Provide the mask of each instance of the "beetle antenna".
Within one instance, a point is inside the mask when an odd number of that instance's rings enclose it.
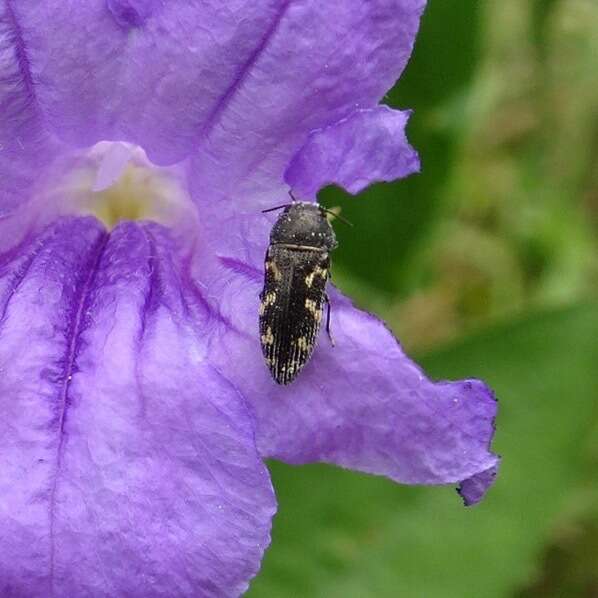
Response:
[[[286,203],[288,204],[283,204],[278,206],[263,210],[262,209],[262,213],[266,213],[280,209],[285,208],[293,204]],[[292,202],[292,203],[296,203],[298,201],[295,197],[290,189],[289,189],[288,193],[291,198]]]
[[[262,209],[262,213],[266,213],[284,208],[288,207],[289,206],[293,204],[286,203],[288,204],[284,204],[274,207],[263,210]]]
[[[317,204],[319,209],[329,214],[338,219],[344,223],[350,226],[354,226],[353,223],[333,210],[327,208]],[[292,205],[298,201],[291,191],[289,189],[288,193],[292,200],[292,203],[288,203],[279,205],[274,207],[262,210],[262,213],[266,213],[274,211],[285,208]]]
[[[333,216],[333,217],[338,219],[342,222],[352,227],[354,226],[354,224],[344,217],[334,211],[324,207],[320,206],[319,206],[321,210]]]

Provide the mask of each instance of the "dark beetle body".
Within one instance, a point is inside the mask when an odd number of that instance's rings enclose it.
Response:
[[[323,210],[317,204],[298,202],[287,205],[271,230],[270,243],[266,254],[264,287],[260,297],[261,302],[259,322],[261,346],[266,362],[275,381],[280,384],[288,384],[293,381],[312,355],[323,315],[323,305],[327,300],[325,289],[330,273],[330,259],[329,252],[337,246],[336,238]]]

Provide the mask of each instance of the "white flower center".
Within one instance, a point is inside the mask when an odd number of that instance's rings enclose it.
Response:
[[[169,226],[195,218],[195,207],[189,196],[182,167],[159,167],[151,163],[142,148],[129,143],[117,142],[100,142],[65,168],[67,174],[54,192],[67,199],[67,210],[93,214],[111,228],[122,220],[154,220]]]

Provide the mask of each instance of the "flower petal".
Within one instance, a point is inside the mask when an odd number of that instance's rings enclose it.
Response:
[[[45,129],[74,147],[88,146],[102,140],[122,140],[142,145],[151,160],[161,165],[174,163],[196,151],[195,167],[199,185],[218,179],[219,184],[207,188],[236,187],[242,179],[267,174],[280,182],[285,166],[311,130],[336,122],[358,108],[372,108],[399,76],[409,58],[425,0],[374,0],[364,3],[231,0],[221,3],[125,0],[53,1],[41,3],[13,3],[3,0],[0,5],[11,14],[8,44],[12,44],[11,67],[17,68],[20,101],[32,101]]]
[[[245,590],[267,546],[274,499],[268,474],[257,454],[250,417],[238,393],[208,360],[215,320],[178,266],[177,249],[160,226],[145,224],[122,224],[108,235],[98,222],[89,218],[59,220],[37,235],[32,232],[0,258],[0,450],[0,595],[32,596],[236,596]]]
[[[497,406],[492,391],[481,381],[431,382],[406,355],[386,327],[374,317],[353,307],[349,301],[335,291],[331,298],[331,327],[336,344],[333,348],[323,332],[311,361],[289,387],[280,387],[273,382],[263,361],[256,333],[260,274],[242,263],[224,259],[223,263],[232,275],[222,305],[238,330],[229,332],[220,357],[222,365],[229,364],[233,381],[252,404],[257,422],[257,444],[262,455],[297,464],[320,461],[381,475],[409,484],[433,484],[462,483],[466,503],[478,502],[494,477],[482,474],[497,466],[499,460],[490,450]]]
[[[355,195],[373,182],[394,180],[419,171],[419,157],[406,140],[405,129],[410,113],[393,110],[384,105],[373,109],[356,111],[348,117],[330,126],[313,132],[301,149],[297,152],[285,174],[285,179],[298,196],[304,198],[315,198],[317,192],[326,185],[337,184]]]
[[[31,77],[23,40],[23,34],[11,4],[6,1],[0,1],[0,217],[10,211],[22,201],[24,192],[34,185],[39,173],[39,169],[55,152],[55,145],[44,129],[40,110],[36,100],[34,84]]]
[[[470,506],[479,502],[484,496],[488,488],[493,484],[499,468],[495,465],[487,470],[481,472],[462,482],[458,489],[459,493],[462,497],[465,505]]]
[[[240,68],[249,58],[270,27],[279,9],[279,0],[268,0],[257,7],[247,0],[232,0],[221,6],[195,2],[162,3],[153,1],[91,0],[87,2],[46,2],[33,5],[21,4],[13,8],[15,19],[22,31],[23,49],[28,61],[28,69],[48,128],[61,138],[78,147],[91,145],[101,140],[119,139],[140,144],[154,161],[161,163],[176,162],[187,155],[198,138],[201,125],[216,108],[236,79]]]
[[[243,198],[256,192],[268,191],[280,184],[282,176],[294,154],[306,141],[310,132],[334,123],[360,109],[374,107],[401,74],[411,53],[425,0],[374,0],[369,2],[281,2],[277,19],[257,52],[242,68],[242,76],[235,83],[206,128],[191,162],[195,186],[201,191],[208,189],[216,191],[208,198],[221,197]],[[199,199],[207,197],[200,193]]]

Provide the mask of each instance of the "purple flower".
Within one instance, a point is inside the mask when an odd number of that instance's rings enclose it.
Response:
[[[337,183],[356,193],[374,180],[391,180],[418,171],[418,157],[405,138],[406,113],[376,105],[408,61],[425,0],[376,0],[358,3],[280,0],[214,2],[141,0],[0,1],[0,524],[0,596],[38,597],[237,596],[246,589],[266,549],[276,504],[264,458],[274,458],[295,464],[320,461],[382,475],[410,484],[459,484],[466,504],[479,501],[492,481],[499,460],[489,450],[496,407],[491,391],[477,380],[432,383],[405,354],[381,321],[354,308],[340,293],[332,292],[332,325],[337,347],[322,341],[297,381],[288,387],[276,386],[263,362],[257,332],[258,297],[269,230],[276,215],[260,211],[286,201],[288,188],[307,201],[325,184]],[[109,229],[92,214],[108,222],[131,216]]]

